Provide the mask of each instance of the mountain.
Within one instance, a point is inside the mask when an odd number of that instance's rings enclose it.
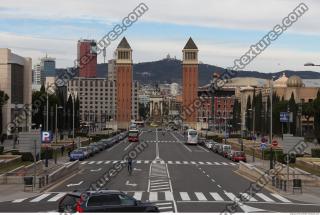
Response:
[[[182,64],[181,60],[174,59],[170,58],[168,58],[157,61],[138,63],[133,65],[133,76],[134,80],[137,80],[142,83],[155,83],[153,82],[167,83],[176,82],[181,83],[182,79]],[[288,76],[296,75],[301,77],[303,79],[320,79],[320,73],[311,71],[296,71],[286,70],[284,71],[280,71],[276,73],[263,73],[256,71],[236,71],[236,77],[250,77],[266,79],[271,79],[272,76],[278,77],[282,75],[283,72]],[[225,69],[217,66],[206,64],[199,64],[199,84],[204,85],[208,83],[212,78],[212,74],[215,72],[221,74],[225,72]],[[97,77],[107,77],[108,64],[97,64]],[[57,69],[57,72],[61,73],[65,69]]]

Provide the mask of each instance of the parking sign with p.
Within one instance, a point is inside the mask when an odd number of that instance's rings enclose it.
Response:
[[[51,143],[53,139],[52,133],[49,131],[44,131],[41,133],[41,137],[42,143]]]

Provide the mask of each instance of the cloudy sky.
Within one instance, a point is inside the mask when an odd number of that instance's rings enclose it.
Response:
[[[251,45],[256,43],[268,32],[294,9],[302,1],[289,0],[160,0],[144,0],[143,2],[149,7],[148,11],[121,36],[126,36],[134,52],[134,63],[163,59],[168,53],[181,59],[181,50],[190,36],[194,39],[199,49],[199,59],[204,63],[225,67],[233,65],[233,60],[238,58],[248,50]],[[46,52],[50,57],[55,57],[59,68],[73,65],[73,61],[76,57],[76,45],[78,39],[94,39],[98,40],[107,33],[142,1],[133,0],[1,0],[0,9],[0,47],[9,48],[19,55],[32,57],[34,65]],[[274,72],[285,69],[296,70],[307,69],[302,65],[306,62],[320,63],[320,0],[305,0],[304,3],[309,7],[308,11],[265,51],[245,69],[266,72]],[[114,49],[119,42],[119,38],[107,49],[107,59],[112,58]],[[307,68],[314,71],[320,71],[316,68]],[[103,62],[103,57],[99,56],[99,62]]]

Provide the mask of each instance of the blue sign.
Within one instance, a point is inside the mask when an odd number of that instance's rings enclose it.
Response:
[[[267,144],[265,143],[261,143],[260,145],[260,149],[263,150],[267,148]]]
[[[287,112],[280,112],[280,122],[285,123],[289,122],[289,113]]]
[[[47,144],[52,142],[53,138],[53,136],[51,131],[42,131],[41,134],[41,141],[42,143],[46,143]]]

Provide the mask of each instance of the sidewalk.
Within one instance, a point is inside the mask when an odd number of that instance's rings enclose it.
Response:
[[[293,199],[293,200],[311,203],[319,203],[320,199],[320,187],[308,187],[304,186],[302,189],[302,193],[299,192],[301,191],[295,191],[295,193],[291,192],[285,192],[278,190],[277,190],[279,193],[287,198]],[[270,161],[268,160],[262,160],[258,158],[255,158],[255,162],[252,161],[252,156],[246,154],[247,158],[247,163],[248,163],[263,171],[264,172],[268,171],[270,167]]]

